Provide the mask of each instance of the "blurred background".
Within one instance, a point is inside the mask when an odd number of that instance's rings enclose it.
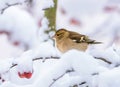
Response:
[[[15,57],[21,55],[24,51],[35,48],[36,47],[41,43],[45,41],[49,41],[51,36],[54,34],[55,30],[57,30],[61,28],[65,28],[69,30],[75,31],[82,34],[88,35],[90,38],[103,42],[103,44],[92,47],[93,48],[105,49],[109,47],[114,45],[119,48],[120,44],[120,1],[118,0],[10,0],[1,0],[0,3],[0,13],[1,11],[0,18],[0,59]],[[55,28],[53,29],[49,26],[50,22],[46,16],[45,9],[52,8],[54,8],[55,4],[56,6],[53,14],[52,11],[48,11],[47,16],[52,15],[54,23],[55,24],[53,24]]]

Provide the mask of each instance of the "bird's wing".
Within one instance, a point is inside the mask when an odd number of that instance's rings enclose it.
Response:
[[[88,38],[88,36],[84,35],[71,31],[70,30],[69,38],[73,40],[74,42],[78,43],[82,43],[95,44],[100,44],[102,42],[97,42],[94,40]]]
[[[85,35],[80,34],[76,32],[70,31],[69,38],[78,43],[80,43],[84,41],[85,39]]]
[[[78,39],[76,38],[80,39],[81,35],[82,37],[83,35],[76,32],[70,31],[70,36],[68,36],[72,39],[75,39],[73,38]]]

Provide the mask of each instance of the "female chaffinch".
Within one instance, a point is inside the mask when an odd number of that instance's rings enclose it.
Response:
[[[58,32],[57,30],[54,36],[53,35],[53,39],[55,39],[55,44],[56,46],[59,50],[60,51],[63,53],[64,53],[69,50],[74,49],[80,50],[81,51],[85,51],[88,47],[89,44],[99,44],[102,42],[96,42],[95,40],[89,39],[89,37],[85,35],[80,34],[76,32],[70,31],[67,30],[62,28],[63,29],[59,29]]]

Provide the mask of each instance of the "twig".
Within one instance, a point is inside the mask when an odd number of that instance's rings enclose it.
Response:
[[[42,57],[33,59],[33,61],[42,59],[43,61],[41,62],[45,62],[46,59],[61,59],[58,57],[54,57],[53,56],[44,58]]]
[[[23,4],[21,3],[16,3],[12,4],[6,3],[6,7],[2,9],[1,8],[1,13],[2,15],[4,11],[8,8],[12,6],[19,5]]]
[[[11,65],[10,69],[18,65],[19,64],[12,64],[12,67]]]
[[[32,3],[34,1],[32,0],[26,0],[23,2],[28,3]]]
[[[85,84],[88,83],[84,81],[79,84],[76,84],[72,86],[69,87],[77,87]]]
[[[18,5],[22,5],[22,3],[18,2],[17,3],[9,4],[10,3],[5,3],[6,7],[4,7],[4,8],[0,10],[2,15],[6,9],[12,6]],[[25,0],[24,3],[31,3],[33,1],[31,0]]]
[[[44,58],[42,57],[33,59],[32,61],[41,60],[46,59],[44,61],[47,59],[61,59],[58,57],[51,57],[53,56]],[[18,65],[19,64],[12,64],[12,67],[11,65],[10,69]]]
[[[113,63],[105,59],[100,57],[101,58],[95,57],[93,58],[101,60],[109,64],[111,64]]]
[[[53,82],[48,86],[50,87],[58,80],[64,76],[65,74],[69,73],[74,72],[74,69],[73,68],[69,70],[65,70],[67,71],[58,77],[54,79],[53,78]]]
[[[78,85],[81,85],[86,84],[85,80],[84,82],[82,82]]]
[[[24,2],[26,3],[27,7],[30,7],[31,9],[33,2],[33,0],[25,0]]]
[[[42,57],[33,59],[33,61],[39,60],[42,59],[61,59],[58,57],[54,57],[53,56],[44,58]]]

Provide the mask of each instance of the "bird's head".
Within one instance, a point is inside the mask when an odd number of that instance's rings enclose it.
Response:
[[[63,29],[59,29],[58,32],[57,30],[54,36],[52,37],[57,40],[61,40],[67,38],[69,36],[69,32],[65,29],[61,28]]]

